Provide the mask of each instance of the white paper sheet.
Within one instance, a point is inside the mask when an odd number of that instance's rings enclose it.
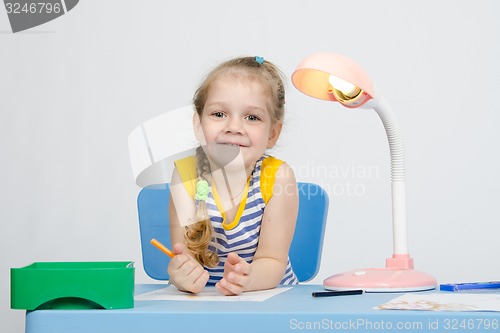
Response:
[[[234,296],[224,296],[213,287],[208,287],[197,295],[179,291],[174,287],[167,287],[135,296],[135,301],[152,300],[165,300],[188,301],[221,301],[232,302],[236,301],[257,302],[262,302],[276,295],[291,289],[282,287],[268,290],[250,292],[246,292],[240,295]]]
[[[373,308],[375,309],[386,310],[414,310],[437,311],[500,311],[500,293],[451,293],[426,293],[422,294],[416,293],[409,293],[394,299],[388,302]]]

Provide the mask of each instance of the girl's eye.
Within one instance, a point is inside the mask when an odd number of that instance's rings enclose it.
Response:
[[[251,121],[257,121],[261,119],[257,116],[255,115],[248,115],[246,118]]]
[[[220,111],[216,111],[218,112],[214,112],[213,111],[212,116],[219,118],[220,118],[224,117],[224,113]]]

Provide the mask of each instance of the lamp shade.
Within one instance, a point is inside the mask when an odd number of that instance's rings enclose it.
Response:
[[[339,54],[330,52],[320,52],[311,55],[302,60],[292,75],[292,83],[298,90],[309,96],[324,100],[339,102],[349,108],[355,108],[361,106],[371,99],[375,98],[374,86],[367,73],[356,63],[350,59]],[[339,88],[332,85],[332,76],[348,83],[360,89],[358,97],[345,102],[339,95],[335,93],[336,88],[338,93]]]

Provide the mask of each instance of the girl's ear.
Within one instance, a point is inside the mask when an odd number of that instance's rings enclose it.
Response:
[[[279,138],[282,128],[282,122],[275,122],[277,123],[273,124],[271,128],[267,146],[268,149],[273,147],[275,145]]]
[[[204,136],[200,118],[197,112],[194,112],[193,117],[193,121],[192,119],[193,125],[194,133],[197,140],[199,141],[200,145],[202,145],[206,144],[206,141]]]

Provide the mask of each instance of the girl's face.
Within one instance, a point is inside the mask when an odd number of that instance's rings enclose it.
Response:
[[[271,105],[270,96],[267,92],[264,85],[260,81],[229,74],[220,76],[212,82],[201,117],[195,114],[194,121],[195,134],[202,144],[210,161],[220,168],[231,166],[235,160],[243,161],[245,169],[249,172],[253,169],[254,164],[264,153],[267,148],[272,148],[278,139],[281,129],[281,123],[273,121],[269,111],[269,106]]]

